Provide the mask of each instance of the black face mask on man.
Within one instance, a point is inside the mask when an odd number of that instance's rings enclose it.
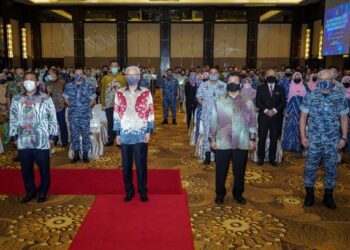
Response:
[[[349,88],[350,86],[350,82],[343,82],[343,85],[345,88]]]
[[[276,81],[276,77],[274,76],[267,76],[266,79],[268,83],[275,83]]]
[[[235,92],[241,89],[241,84],[239,84],[232,82],[234,83],[228,83],[227,86],[227,91],[230,92]]]

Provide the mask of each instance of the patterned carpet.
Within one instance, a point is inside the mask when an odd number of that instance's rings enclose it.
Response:
[[[179,114],[179,125],[160,125],[162,118],[160,97],[156,95],[156,131],[152,137],[149,149],[149,168],[180,168],[184,186],[188,194],[195,249],[324,249],[350,249],[350,166],[345,164],[339,165],[338,178],[338,185],[335,191],[335,197],[338,207],[335,211],[325,208],[321,203],[323,192],[322,172],[320,171],[316,186],[316,203],[314,207],[305,209],[303,205],[304,192],[303,181],[304,160],[293,154],[285,154],[283,163],[277,169],[266,164],[260,168],[250,161],[246,174],[246,189],[244,194],[248,201],[245,206],[240,206],[228,195],[223,206],[217,206],[214,202],[214,165],[204,166],[194,158],[194,149],[188,145],[188,135],[183,114]],[[0,249],[68,249],[81,223],[94,200],[94,196],[50,196],[46,203],[39,205],[35,202],[24,205],[18,202],[21,197],[0,195]],[[52,166],[56,168],[119,168],[121,164],[120,148],[116,147],[109,147],[102,158],[87,164],[70,165],[66,149],[58,148],[52,158]],[[16,151],[12,150],[0,155],[0,169],[20,167],[17,163],[11,163]],[[232,173],[228,179],[227,187],[232,186]],[[350,158],[347,154],[345,158]]]

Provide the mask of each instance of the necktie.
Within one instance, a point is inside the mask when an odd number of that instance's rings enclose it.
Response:
[[[273,86],[271,84],[269,87],[270,93],[271,98],[273,95]]]

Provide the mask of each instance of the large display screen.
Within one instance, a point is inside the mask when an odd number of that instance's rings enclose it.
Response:
[[[325,17],[324,22],[323,45],[323,55],[340,55],[349,53],[350,39],[350,0],[327,0],[326,5]]]

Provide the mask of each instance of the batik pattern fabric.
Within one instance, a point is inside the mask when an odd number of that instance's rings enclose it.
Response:
[[[114,130],[117,136],[121,136],[120,137],[121,144],[131,144],[144,143],[144,138],[147,133],[152,133],[154,129],[154,112],[153,101],[151,93],[148,89],[140,86],[139,85],[133,93],[127,86],[117,91],[115,98],[114,113]]]
[[[288,101],[289,91],[291,80],[291,78],[284,77],[279,81],[279,85],[283,87],[285,92],[286,100],[287,101]]]
[[[58,125],[56,117],[56,111],[51,97],[43,93],[37,92],[32,96],[24,95],[17,95],[13,98],[10,113],[10,135],[13,141],[17,141],[17,147],[19,150],[24,149],[49,149],[50,144],[49,140],[53,141],[57,138],[58,132]]]
[[[249,144],[250,134],[256,134],[257,119],[254,102],[249,97],[238,95],[237,97],[233,98],[229,96],[222,97],[217,100],[212,111],[210,118],[210,139],[216,141],[217,149],[223,150],[232,149],[236,149],[249,150]]]
[[[197,92],[196,97],[199,100],[203,100],[202,105],[201,121],[203,122],[204,134],[203,148],[204,152],[209,152],[210,150],[209,136],[210,118],[211,113],[214,108],[215,102],[218,98],[224,96],[226,93],[226,83],[222,82],[223,81],[218,81],[214,84],[210,83],[210,81],[207,81],[202,83],[199,87]]]
[[[293,96],[289,101],[284,112],[285,116],[289,117],[284,119],[283,131],[282,140],[282,146],[283,150],[295,152],[301,152],[302,150],[300,139],[299,121],[300,115],[300,107],[303,100],[303,96]]]

